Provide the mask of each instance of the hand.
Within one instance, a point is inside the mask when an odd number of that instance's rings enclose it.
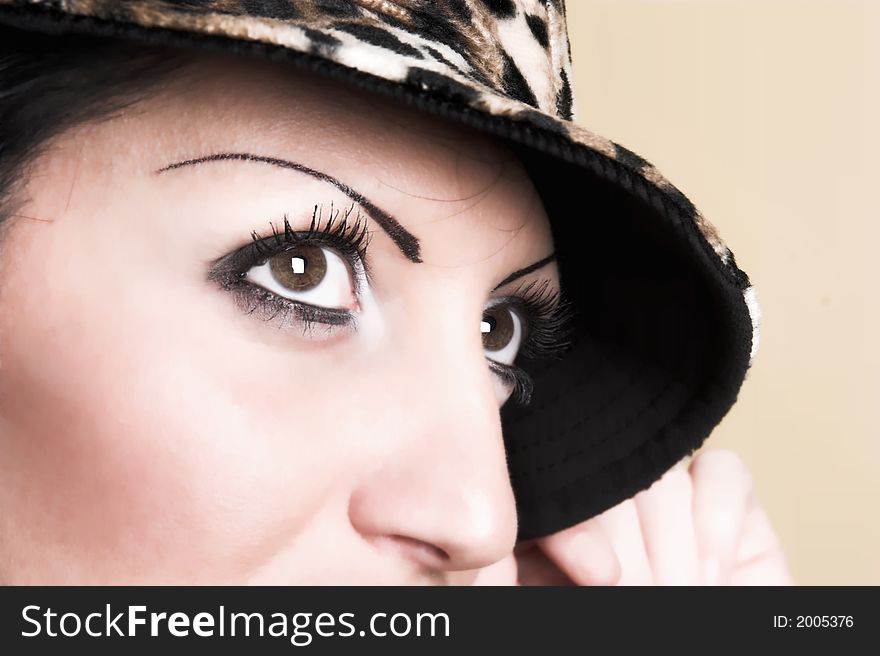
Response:
[[[782,548],[765,512],[756,499],[751,478],[743,462],[730,450],[709,450],[696,455],[689,467],[680,462],[648,489],[595,517],[551,536],[519,544],[510,556],[480,571],[475,585],[789,585],[793,583]]]

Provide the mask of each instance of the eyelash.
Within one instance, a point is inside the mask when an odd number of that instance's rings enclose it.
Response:
[[[290,323],[292,319],[302,325],[305,333],[311,335],[317,326],[354,328],[355,317],[349,311],[318,307],[281,297],[246,280],[246,275],[251,268],[263,263],[273,256],[294,246],[305,244],[325,246],[339,253],[354,271],[355,292],[360,293],[363,282],[357,274],[358,267],[363,267],[363,276],[369,280],[370,275],[366,255],[371,236],[366,223],[359,212],[352,221],[353,205],[343,211],[331,204],[328,221],[323,222],[323,206],[315,205],[309,229],[297,232],[292,229],[288,216],[284,215],[282,229],[270,222],[271,235],[262,238],[256,231],[251,233],[251,241],[243,247],[215,261],[210,270],[209,278],[224,290],[233,293],[241,305],[249,307],[244,312],[270,322],[280,319],[282,326]]]
[[[570,346],[568,338],[571,334],[572,306],[559,291],[551,289],[549,280],[524,283],[508,296],[503,298],[496,305],[505,306],[518,313],[526,330],[518,355],[530,358],[560,358]],[[534,382],[531,376],[519,366],[500,363],[487,359],[491,369],[506,383],[513,386],[511,397],[516,402],[522,405],[528,405],[534,388]]]
[[[364,281],[356,274],[360,268],[366,281],[371,279],[367,255],[371,234],[360,212],[351,218],[355,204],[343,211],[330,204],[330,217],[323,223],[323,206],[315,205],[309,229],[297,232],[292,229],[287,214],[283,218],[283,229],[270,222],[271,235],[262,238],[254,231],[248,244],[237,250],[216,260],[210,268],[209,279],[236,296],[242,305],[250,306],[245,312],[267,321],[281,320],[283,325],[293,319],[304,327],[304,333],[311,335],[316,326],[355,328],[355,317],[348,311],[317,307],[281,297],[246,280],[247,271],[277,254],[294,246],[306,243],[328,247],[341,254],[355,273],[355,293],[360,294]],[[550,281],[535,281],[521,286],[509,295],[500,299],[493,305],[506,307],[518,313],[526,330],[518,353],[527,357],[559,357],[567,348],[571,305],[558,292],[550,289]],[[511,396],[517,403],[529,404],[534,385],[531,376],[518,366],[499,363],[487,358],[491,370],[513,388]]]
[[[283,218],[283,231],[279,233],[275,225],[271,223],[272,236],[262,240],[255,231],[251,233],[252,245],[255,250],[264,260],[283,251],[287,247],[305,243],[326,245],[334,248],[349,261],[353,269],[356,261],[362,263],[366,269],[366,256],[370,238],[370,234],[361,214],[357,214],[353,222],[349,220],[356,206],[351,205],[344,213],[330,204],[330,217],[325,225],[321,227],[323,206],[315,205],[309,229],[302,232],[296,232],[291,228],[287,214]],[[343,221],[338,221],[341,212]],[[275,243],[267,247],[267,242]]]

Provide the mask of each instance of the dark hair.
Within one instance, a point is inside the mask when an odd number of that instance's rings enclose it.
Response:
[[[16,193],[30,166],[52,141],[61,133],[84,122],[107,119],[137,100],[152,85],[183,64],[186,59],[181,52],[140,45],[108,38],[77,35],[41,35],[0,26],[0,228],[15,213],[22,200]]]

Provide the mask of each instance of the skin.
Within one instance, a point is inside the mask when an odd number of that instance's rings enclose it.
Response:
[[[204,57],[118,116],[65,132],[29,171],[21,209],[4,238],[0,272],[0,521],[0,582],[11,583],[339,584],[736,582],[739,574],[787,582],[787,567],[742,465],[732,454],[704,454],[621,506],[555,536],[516,546],[516,515],[503,449],[499,412],[510,391],[488,367],[478,327],[486,303],[530,281],[560,286],[555,262],[493,292],[504,278],[553,252],[545,210],[520,164],[504,146],[479,133],[284,67]],[[348,207],[352,201],[340,189],[300,172],[253,161],[218,161],[156,173],[173,163],[230,151],[282,158],[331,174],[385,210],[421,242],[421,264],[407,259],[377,222],[368,217],[370,284],[358,330],[301,330],[248,315],[206,275],[210,262],[246,244],[253,230],[264,236],[286,214],[295,230],[307,228],[314,205]]]

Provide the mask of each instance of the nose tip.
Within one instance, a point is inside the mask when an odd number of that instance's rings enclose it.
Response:
[[[456,569],[474,569],[494,563],[511,552],[515,543],[517,526],[514,499],[505,468],[505,477],[491,490],[482,486],[463,487],[461,491],[461,501],[456,509],[457,513],[444,516],[444,522],[455,525],[440,535],[439,546],[450,554],[450,564]]]
[[[460,468],[457,477],[450,475],[431,476],[417,470],[397,471],[393,476],[387,473],[361,485],[350,498],[349,513],[351,523],[363,538],[381,551],[415,563],[424,568],[451,571],[477,569],[498,561],[512,551],[516,537],[516,518],[514,501],[508,478],[487,475],[486,468]]]

